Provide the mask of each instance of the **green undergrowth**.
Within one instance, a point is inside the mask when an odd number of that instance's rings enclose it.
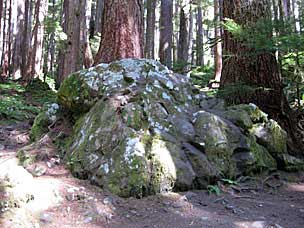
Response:
[[[35,79],[32,83],[25,87],[16,82],[10,81],[4,83],[0,83],[0,125],[7,124],[34,119],[35,117],[40,111],[44,103],[49,102],[55,102],[56,98],[55,92],[50,89],[46,83],[44,83],[38,79]]]
[[[214,67],[211,65],[205,65],[207,66],[203,66],[197,67],[191,71],[190,78],[192,84],[199,89],[204,92],[210,97],[213,97],[217,95],[218,89],[216,88],[211,88],[210,85],[214,82]]]

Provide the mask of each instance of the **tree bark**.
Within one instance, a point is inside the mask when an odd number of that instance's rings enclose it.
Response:
[[[65,43],[65,50],[62,52],[60,54],[59,68],[58,83],[62,82],[67,76],[76,71],[81,69],[83,65],[80,57],[81,49],[80,35],[81,13],[81,1],[68,0],[64,0],[63,19],[64,17],[63,28],[64,32],[67,34],[67,40]]]
[[[189,22],[188,39],[188,56],[187,63],[186,72],[189,72],[193,63],[193,31],[193,15],[192,6],[190,2],[189,17]]]
[[[82,4],[80,8],[81,10],[81,17],[80,19],[81,23],[80,30],[81,46],[81,50],[83,62],[83,65],[87,68],[91,67],[94,61],[93,58],[89,41],[89,36],[88,36],[90,24],[91,12],[91,6],[88,0],[83,0],[81,4]]]
[[[1,36],[2,32],[1,34],[2,30],[1,31],[2,28],[2,22],[3,8],[3,0],[0,0],[0,42],[1,40]],[[0,52],[0,57],[1,55],[1,50]],[[0,65],[1,67],[1,62]]]
[[[143,58],[143,4],[141,0],[133,1],[135,0],[108,0],[104,2],[104,18],[107,19],[103,21],[102,32],[102,37],[99,50],[96,56],[95,60],[95,64],[102,62],[107,63],[124,58]]]
[[[174,5],[173,24],[173,39],[172,43],[173,55],[173,61],[174,65],[177,61],[178,57],[178,53],[179,35],[179,19],[181,4],[181,0],[176,0],[174,1]]]
[[[204,49],[203,42],[204,34],[202,20],[203,20],[202,15],[202,9],[200,1],[199,4],[197,8],[197,27],[196,44],[196,65],[199,66],[204,66]]]
[[[214,0],[214,11],[215,17],[214,15],[215,23],[215,38],[216,44],[214,48],[214,52],[215,70],[215,80],[216,82],[220,82],[221,78],[223,64],[222,61],[222,51],[221,34],[221,30],[219,25],[220,21],[220,5],[219,0]]]
[[[46,0],[37,0],[35,8],[35,26],[34,24],[32,35],[33,33],[33,45],[31,51],[31,56],[29,56],[30,60],[31,68],[31,72],[28,76],[27,74],[27,79],[26,79],[29,83],[33,78],[42,74],[43,58],[43,46],[44,30],[44,26],[43,22],[45,17],[47,13],[47,9],[48,1]]]
[[[7,5],[7,1],[4,2],[3,17],[3,27],[1,31],[2,31],[2,43],[1,60],[1,68],[2,66],[1,73],[1,78],[3,78],[5,77],[5,73],[3,73],[7,70],[5,70],[6,64],[4,61],[6,45],[6,34],[7,36],[6,29],[7,24],[6,21],[6,17]]]
[[[188,57],[188,43],[189,45],[188,38],[188,28],[189,26],[184,7],[182,7],[180,13],[180,22],[179,35],[178,54],[178,58],[177,62],[183,66],[187,65]]]
[[[232,98],[235,103],[244,103],[253,102],[260,106],[263,110],[273,114],[275,113],[270,107],[281,110],[281,102],[283,98],[283,93],[277,65],[275,57],[270,53],[259,53],[253,54],[256,52],[253,48],[249,48],[242,42],[234,38],[230,32],[226,31],[224,33],[224,50],[225,58],[222,75],[221,86],[224,87],[237,83],[244,83],[258,87],[264,87],[270,89],[265,91],[260,89],[255,92],[255,94],[250,96],[238,95]],[[233,19],[237,23],[240,25],[257,22],[262,17],[270,17],[270,11],[266,7],[266,0],[261,0],[254,2],[247,0],[238,1],[234,0],[232,1],[224,1],[224,17]]]
[[[273,119],[279,122],[283,128],[287,131],[292,140],[289,146],[294,151],[299,150],[293,145],[302,145],[301,140],[295,134],[297,128],[293,114],[290,109],[289,105],[283,91],[282,85],[277,62],[274,54],[265,52],[249,47],[243,42],[234,38],[230,32],[224,31],[224,49],[225,59],[223,67],[221,82],[221,88],[226,88],[230,86],[237,86],[234,88],[240,88],[240,83],[250,86],[255,91],[242,91],[241,89],[233,93],[230,97],[225,99],[230,103],[238,104],[241,103],[253,103],[257,105]],[[240,25],[252,25],[260,19],[271,19],[271,13],[268,0],[251,1],[249,0],[235,0],[231,1],[224,1],[223,6],[224,14],[224,18],[230,18]]]
[[[96,0],[97,4],[96,2],[96,10],[95,27],[95,31],[99,33],[102,33],[103,16],[104,10],[104,0]]]
[[[24,22],[23,39],[22,43],[23,43],[21,52],[22,54],[21,59],[22,57],[21,66],[21,72],[22,78],[26,78],[29,73],[29,67],[28,60],[30,44],[30,32],[31,28],[30,19],[31,9],[30,4],[30,0],[25,0]]]
[[[16,24],[14,32],[14,39],[13,43],[14,43],[12,68],[13,66],[12,76],[15,80],[21,77],[22,54],[23,38],[24,32],[23,34],[24,28],[24,1],[22,0],[18,0],[16,1],[15,2],[15,7],[18,9],[15,9],[15,19],[14,23]]]
[[[172,68],[172,54],[173,24],[173,1],[171,0],[161,0],[161,5],[160,26],[160,35],[159,52],[160,62],[167,66],[167,67]]]
[[[155,0],[147,0],[147,20],[146,18],[147,24],[145,38],[145,57],[150,59],[154,59],[154,49],[155,29],[155,25],[156,17],[155,19],[156,13],[156,7],[157,1]]]

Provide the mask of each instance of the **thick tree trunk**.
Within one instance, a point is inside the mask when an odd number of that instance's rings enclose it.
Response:
[[[172,67],[172,51],[173,31],[173,0],[161,0],[161,6],[160,27],[160,35],[159,52],[160,62],[170,68]]]
[[[81,69],[83,65],[81,58],[81,47],[80,36],[81,14],[81,1],[65,0],[64,5],[63,13],[64,13],[63,19],[64,17],[63,29],[67,36],[67,40],[65,44],[65,50],[60,53],[59,69],[59,73],[58,77],[57,82],[58,83],[62,82],[67,76],[76,71]]]
[[[147,20],[146,18],[147,24],[145,38],[145,57],[150,59],[154,59],[154,47],[155,41],[154,43],[155,35],[155,23],[156,19],[155,17],[156,11],[156,7],[157,1],[155,0],[147,0]]]
[[[240,84],[251,86],[254,91],[245,91],[240,89],[226,99],[231,103],[254,103],[259,106],[262,110],[270,115],[270,117],[278,121],[289,134],[294,142],[289,145],[301,145],[300,140],[295,136],[296,127],[290,109],[283,92],[277,61],[273,53],[258,52],[253,48],[246,47],[246,44],[238,40],[229,32],[225,30],[224,35],[224,49],[225,59],[223,67],[221,82],[221,88],[227,89],[230,86],[236,86],[235,89],[242,88]],[[232,1],[224,1],[223,5],[224,14],[224,18],[230,18],[240,25],[248,25],[253,24],[262,18],[271,18],[271,12],[267,0],[252,1],[248,0],[234,0]]]
[[[103,16],[104,8],[104,0],[96,0],[97,4],[96,2],[96,10],[95,27],[95,31],[99,33],[102,33]]]
[[[226,31],[224,33],[224,51],[225,59],[223,67],[221,86],[224,87],[237,83],[243,83],[257,87],[267,88],[267,90],[261,89],[256,90],[255,94],[249,95],[250,94],[245,95],[237,94],[232,98],[235,103],[244,103],[253,102],[269,113],[275,114],[277,109],[281,111],[281,102],[283,98],[283,93],[277,65],[275,57],[270,53],[263,53],[255,54],[255,49],[246,47],[246,45],[240,41],[234,38],[230,32]],[[252,2],[248,0],[235,1],[224,1],[224,17],[233,19],[237,23],[241,25],[245,23],[254,23],[263,17],[270,17],[270,12],[266,5],[266,0],[261,0]],[[271,107],[275,108],[273,111]]]
[[[117,60],[124,58],[143,58],[143,4],[141,0],[136,1],[132,0],[108,0],[104,2],[104,18],[107,18],[103,22],[102,35],[102,39],[100,45],[100,47],[95,59],[95,64],[102,62],[108,63]]]

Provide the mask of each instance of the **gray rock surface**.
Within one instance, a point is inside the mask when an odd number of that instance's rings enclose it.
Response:
[[[185,190],[199,188],[206,188],[208,184],[213,183],[218,179],[224,177],[232,178],[243,174],[247,175],[264,170],[277,168],[276,159],[283,154],[287,154],[286,140],[287,136],[277,123],[268,119],[266,114],[252,104],[226,107],[223,101],[216,98],[208,98],[205,94],[201,93],[188,82],[188,78],[173,73],[156,61],[141,59],[126,59],[107,64],[101,64],[95,67],[72,74],[63,83],[58,94],[58,101],[61,106],[77,118],[72,135],[67,146],[66,159],[73,174],[81,178],[89,178],[92,182],[105,188],[118,195],[125,197],[134,196],[139,197],[172,190]]]

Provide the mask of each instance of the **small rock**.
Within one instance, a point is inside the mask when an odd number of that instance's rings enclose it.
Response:
[[[174,208],[182,208],[184,206],[182,202],[178,201],[172,204],[173,209]]]
[[[50,214],[44,213],[43,212],[40,216],[39,220],[44,223],[51,223],[52,222],[52,218]]]
[[[52,168],[53,166],[51,162],[46,162],[46,163],[48,167],[48,168]]]
[[[112,197],[106,197],[105,199],[104,197],[103,204],[108,205],[112,205],[114,200],[113,199]]]
[[[208,220],[210,218],[208,217],[201,217],[201,220],[204,221]]]
[[[5,148],[5,146],[1,144],[0,145],[0,150],[4,150]]]
[[[93,217],[88,217],[84,219],[84,223],[91,223],[93,221]]]
[[[41,166],[37,166],[33,171],[32,174],[37,177],[41,176],[45,174],[47,170],[45,167]]]
[[[266,225],[265,221],[256,221],[252,223],[250,227],[255,228],[262,228],[266,227]]]
[[[66,195],[65,198],[69,201],[73,201],[74,199],[74,194],[68,194],[70,195]]]
[[[226,209],[233,210],[234,208],[234,206],[227,204],[225,207]]]
[[[187,200],[191,200],[193,198],[197,195],[196,193],[189,191],[185,194],[185,196]]]
[[[138,214],[136,210],[131,210],[129,211],[133,216],[137,216]]]

